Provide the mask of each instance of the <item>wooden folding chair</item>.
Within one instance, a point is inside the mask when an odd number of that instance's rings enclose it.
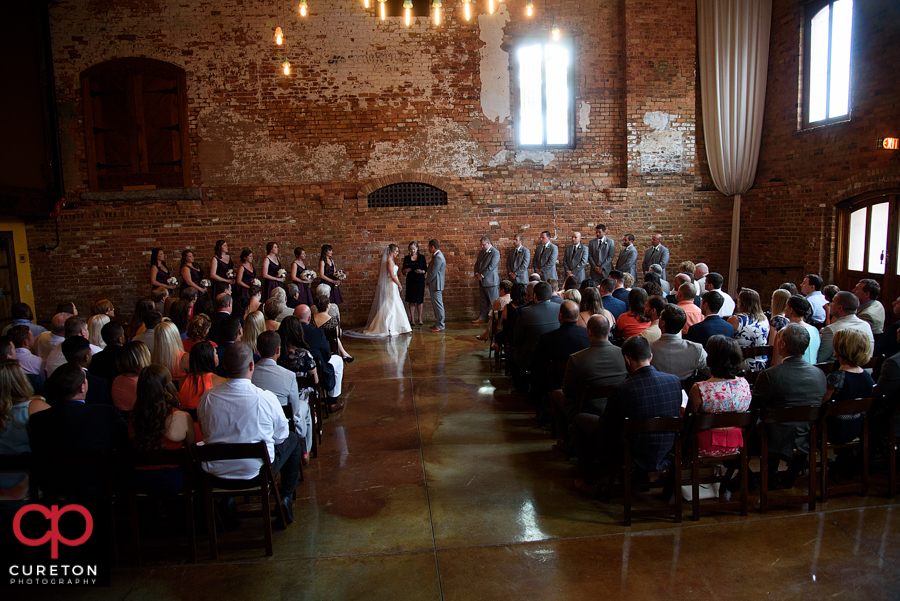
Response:
[[[827,502],[829,494],[840,494],[850,492],[859,492],[862,496],[866,496],[868,492],[869,468],[869,446],[868,413],[871,409],[874,400],[870,398],[848,399],[840,401],[830,400],[825,404],[818,426],[820,433],[820,464],[822,484],[821,498],[822,502]],[[828,480],[828,453],[829,449],[855,448],[861,449],[863,464],[863,470],[861,482],[829,487]],[[831,417],[853,414],[861,412],[863,421],[861,435],[854,440],[843,444],[828,443],[827,420]]]
[[[285,524],[285,518],[281,504],[279,490],[272,467],[265,442],[261,442],[247,443],[196,444],[191,447],[191,452],[196,462],[204,462],[243,459],[253,459],[262,461],[259,472],[255,477],[244,480],[222,478],[211,474],[201,468],[205,496],[211,553],[214,559],[218,558],[218,544],[215,524],[216,498],[226,498],[238,495],[261,497],[261,515],[263,523],[264,538],[231,543],[229,546],[240,548],[265,548],[267,557],[273,555],[271,512],[269,502],[273,497],[275,501],[275,514],[281,524]],[[240,512],[239,515],[247,515],[258,516],[257,512]]]
[[[696,521],[700,519],[701,505],[699,491],[700,484],[713,483],[728,484],[732,470],[728,470],[725,477],[709,476],[701,478],[699,469],[705,465],[716,464],[728,461],[739,460],[740,480],[741,484],[740,501],[729,501],[719,500],[702,504],[702,508],[712,511],[727,511],[739,509],[742,517],[748,515],[748,472],[747,441],[749,437],[749,430],[755,422],[756,414],[752,412],[729,412],[725,413],[698,413],[693,416],[689,428],[689,436],[691,443],[691,474],[690,483],[692,487],[692,520]],[[701,456],[699,452],[699,433],[716,428],[744,428],[743,444],[737,453],[724,456],[711,457]],[[724,492],[720,487],[719,495],[720,499]]]
[[[768,439],[765,426],[769,424],[779,424],[797,422],[810,422],[809,443],[809,489],[807,495],[793,496],[779,496],[778,500],[785,504],[800,504],[807,503],[810,511],[815,511],[816,497],[815,493],[816,485],[816,463],[815,458],[817,437],[816,428],[821,411],[821,405],[780,408],[766,408],[762,410],[759,427],[761,448],[760,457],[761,484],[760,489],[760,511],[765,514],[768,509],[768,480],[769,470]],[[800,451],[794,450],[794,456],[805,455]]]

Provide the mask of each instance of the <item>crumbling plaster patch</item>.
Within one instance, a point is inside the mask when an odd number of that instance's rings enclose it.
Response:
[[[480,99],[483,114],[490,120],[502,123],[510,117],[510,93],[509,54],[501,48],[505,25],[512,19],[506,9],[506,5],[501,3],[493,15],[483,13],[479,17],[479,35],[484,44],[480,50],[480,72],[481,86]]]

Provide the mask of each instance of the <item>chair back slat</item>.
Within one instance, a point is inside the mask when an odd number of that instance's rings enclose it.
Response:
[[[127,462],[132,467],[139,467],[163,465],[171,465],[188,466],[192,462],[187,448],[179,449],[165,449],[155,450],[148,453],[141,453],[135,452],[127,456]]]
[[[694,415],[693,422],[693,431],[696,432],[718,428],[742,428],[750,426],[754,423],[754,416],[752,412],[726,412],[722,413],[698,413]]]
[[[684,420],[680,417],[667,417],[635,418],[625,418],[622,431],[624,435],[646,433],[659,433],[674,432],[678,433],[682,432],[684,425]]]
[[[786,422],[814,422],[818,420],[822,409],[820,405],[805,406],[780,408],[764,408],[761,414],[761,422],[768,424]]]
[[[253,443],[198,444],[192,445],[192,450],[197,461],[205,462],[241,459],[258,459],[263,460],[264,464],[269,464],[269,456],[265,442],[260,441]]]
[[[765,346],[742,347],[742,354],[744,359],[762,356],[771,356],[774,351],[774,347],[770,345],[763,345]]]
[[[831,399],[825,404],[822,416],[823,421],[826,417],[859,413],[867,413],[871,409],[874,402],[874,398],[858,398],[854,399],[837,400]]]

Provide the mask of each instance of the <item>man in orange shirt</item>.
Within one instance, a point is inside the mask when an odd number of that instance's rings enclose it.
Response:
[[[704,317],[700,308],[694,303],[694,299],[696,292],[693,284],[689,283],[683,283],[678,289],[676,295],[677,306],[681,308],[685,313],[686,319],[686,323],[682,330],[682,336],[686,335],[689,327],[702,321]]]

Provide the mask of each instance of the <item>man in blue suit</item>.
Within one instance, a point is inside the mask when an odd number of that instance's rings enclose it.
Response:
[[[735,333],[734,327],[719,315],[725,299],[716,291],[707,291],[701,298],[701,311],[705,317],[704,320],[691,326],[688,330],[685,339],[705,346],[708,339],[714,335],[723,335],[729,338],[733,338]]]
[[[611,313],[616,321],[621,314],[627,312],[628,308],[626,304],[612,295],[615,289],[615,281],[611,278],[605,278],[601,283],[599,287],[602,297],[603,307]]]

